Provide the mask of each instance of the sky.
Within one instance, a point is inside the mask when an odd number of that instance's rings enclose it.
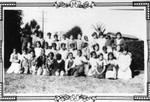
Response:
[[[138,7],[97,7],[84,9],[80,8],[60,8],[50,7],[52,8],[44,7],[20,7],[16,8],[15,6],[15,9],[19,9],[23,10],[23,15],[24,13],[23,20],[24,24],[25,24],[31,20],[34,19],[38,22],[42,29],[42,11],[44,11],[44,21],[45,19],[44,26],[44,30],[45,36],[47,32],[51,32],[52,34],[58,31],[58,32],[61,31],[66,32],[72,28],[72,27],[77,26],[81,27],[84,36],[85,35],[89,35],[89,36],[95,31],[92,27],[92,25],[103,23],[106,29],[105,33],[109,32],[113,32],[115,33],[119,31],[120,32],[123,34],[133,35],[143,40],[146,39],[146,16],[145,12],[144,7],[140,9],[144,9],[139,11],[137,10],[130,11],[128,10],[113,10],[116,9],[139,9]],[[64,0],[68,3],[69,1]],[[22,27],[24,26],[23,24]]]

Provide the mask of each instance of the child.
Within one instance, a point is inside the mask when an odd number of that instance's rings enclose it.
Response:
[[[47,67],[49,71],[50,76],[51,75],[55,75],[55,71],[54,64],[55,60],[54,57],[54,53],[52,52],[51,51],[48,55],[48,57],[46,61]]]
[[[32,44],[34,48],[36,47],[36,43],[38,38],[38,31],[36,30],[35,29],[34,34],[31,35],[32,40]]]
[[[128,55],[128,51],[127,48],[124,48],[124,49],[121,55],[119,56],[118,61],[119,70],[118,71],[118,77],[119,79],[128,80],[133,77],[132,76],[132,75],[130,67],[132,59],[131,58],[129,53]]]
[[[100,52],[99,48],[100,48],[98,43],[97,42],[94,46],[93,44],[93,50],[96,52],[97,56]]]
[[[77,56],[75,58],[74,63],[72,67],[73,67],[73,73],[72,71],[73,75],[73,76],[77,77],[80,76],[84,76],[85,75],[85,71],[84,70],[85,64],[88,64],[88,62],[84,56],[82,56],[82,51],[81,50],[77,50]]]
[[[33,47],[30,45],[32,45],[31,42],[28,42],[27,45],[27,53],[31,52],[32,49],[33,51]]]
[[[107,39],[105,39],[103,34],[99,34],[98,45],[99,43],[100,48],[100,52],[102,52],[103,48],[104,45],[105,47],[106,40]]]
[[[20,71],[21,67],[19,62],[20,62],[19,58],[20,54],[15,50],[17,49],[13,49],[13,53],[11,54],[9,62],[10,60],[11,64],[11,65],[8,69],[6,73],[19,73],[20,75]]]
[[[66,75],[70,75],[68,76],[72,75],[71,71],[72,73],[72,68],[74,61],[73,54],[74,53],[70,52],[68,53],[68,57],[65,63],[65,67]]]
[[[29,70],[29,62],[28,58],[27,49],[23,49],[21,57],[21,67],[24,74],[28,74]]]
[[[87,60],[88,59],[90,58],[90,51],[89,44],[85,42],[82,44],[82,48],[83,56],[85,56]]]
[[[112,43],[113,43],[112,39],[110,35],[107,35],[106,37],[106,41],[105,46],[107,47],[107,51],[110,52],[112,52]]]
[[[37,41],[39,41],[41,44],[42,49],[44,45],[44,43],[43,32],[41,31],[39,31],[39,38],[38,36]]]
[[[53,52],[54,56],[54,59],[56,59],[56,54],[58,54],[57,47],[56,49],[57,45],[56,43],[52,43],[52,50],[51,48],[50,52]]]
[[[73,57],[76,57],[77,55],[77,51],[75,47],[75,43],[71,43],[73,44],[70,44],[70,47],[69,52],[72,52],[73,53]]]
[[[108,58],[108,54],[106,45],[105,47],[104,45],[102,49],[103,49],[102,55],[103,53],[103,57],[106,61]]]
[[[49,46],[47,42],[45,42],[44,45],[45,55],[48,56],[48,54],[49,54],[51,50],[50,51]]]
[[[94,77],[99,78],[105,78],[105,74],[106,64],[106,60],[104,58],[102,53],[101,52],[98,56],[97,64],[98,62],[98,64],[95,75],[94,76]]]
[[[62,56],[62,59],[65,60],[67,59],[67,55],[68,53],[66,46],[66,44],[65,43],[61,43],[61,48],[59,52]]]
[[[78,34],[76,42],[77,48],[78,49],[82,49],[83,40],[82,42],[81,38],[82,40],[82,35],[80,34]]]
[[[43,48],[41,51],[41,55],[36,59],[37,66],[36,64],[38,70],[37,71],[37,75],[47,75],[49,73],[45,73],[48,71],[46,67],[46,59],[45,50]]]
[[[47,34],[47,38],[45,38],[45,39],[49,46],[52,46],[53,41],[51,37],[51,33],[49,31]]]
[[[123,48],[119,45],[117,45],[115,49],[114,51],[113,49],[113,53],[116,59],[118,59],[121,53],[122,49]]]
[[[54,63],[54,67],[56,71],[55,74],[57,76],[64,76],[65,72],[65,62],[62,58],[61,54],[57,54],[56,57],[56,61]]]
[[[92,49],[92,43],[93,42],[89,41],[88,36],[84,36],[84,43],[88,43],[88,46],[91,51]],[[90,55],[90,54],[89,53],[89,55]]]
[[[87,74],[87,76],[94,76],[95,72],[96,74],[97,64],[97,55],[95,51],[92,51],[91,53],[91,57],[89,61],[90,68]]]
[[[115,46],[120,45],[122,47],[124,47],[125,43],[124,39],[122,38],[122,34],[119,32],[117,32],[116,35],[116,39],[114,41],[114,45],[117,45]]]
[[[74,44],[74,48],[76,49],[76,43],[74,39],[73,35],[70,35],[70,36],[67,43],[68,49],[69,51],[71,48],[71,44]]]
[[[105,77],[109,79],[116,79],[116,63],[117,65],[116,60],[112,52],[109,52],[108,54],[108,58],[106,70],[106,76]]]
[[[42,48],[41,49],[41,44],[38,40],[36,43],[36,48],[34,48],[36,58],[37,56],[38,58],[41,54]]]
[[[98,36],[96,32],[93,32],[92,37],[93,37],[92,46],[96,44],[97,42],[98,44]]]
[[[60,50],[60,41],[58,39],[58,35],[55,34],[54,37],[54,41],[52,42],[56,44],[56,49],[59,50]]]
[[[29,65],[29,70],[31,74],[36,75],[37,72],[36,67],[36,61],[35,63],[36,59],[34,50],[31,50],[28,55]]]
[[[60,42],[60,46],[63,42],[65,44],[67,49],[68,49],[66,37],[65,33],[64,35],[63,33],[62,38]]]

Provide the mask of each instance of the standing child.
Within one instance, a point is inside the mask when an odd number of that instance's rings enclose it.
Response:
[[[108,53],[108,58],[106,72],[106,76],[105,77],[109,79],[116,79],[116,65],[117,63],[113,53],[111,52]]]
[[[74,39],[73,35],[70,35],[70,36],[67,43],[68,49],[69,51],[71,48],[71,44],[74,44],[74,48],[76,49],[76,43]]]
[[[17,49],[13,49],[13,53],[11,54],[9,62],[10,60],[11,64],[11,65],[8,69],[6,73],[19,73],[20,75],[20,69],[21,67],[19,62],[20,62],[19,58],[20,54],[15,50]]]
[[[71,43],[73,44],[70,44],[70,47],[69,52],[72,52],[73,53],[73,57],[76,57],[77,55],[77,51],[75,47],[75,43]]]
[[[124,48],[123,53],[119,56],[118,61],[119,70],[118,71],[118,77],[119,79],[128,80],[133,77],[132,76],[132,75],[130,67],[132,59],[131,58],[130,54],[128,54],[128,52],[127,48]]]
[[[57,44],[55,43],[52,44],[52,50],[51,48],[50,52],[53,52],[54,56],[54,59],[56,59],[56,55],[58,54],[58,51],[56,47],[57,47]]]
[[[61,43],[61,48],[59,52],[62,56],[62,59],[65,60],[67,59],[68,49],[67,51],[66,44],[65,43]]]
[[[114,51],[113,49],[113,53],[116,59],[118,59],[121,54],[122,47],[119,45],[117,45],[115,49]]]
[[[82,49],[82,43],[83,45],[82,36],[81,34],[78,34],[76,42],[77,47],[77,51],[78,49]]]
[[[56,61],[54,63],[54,67],[56,70],[55,75],[58,76],[64,76],[65,72],[65,62],[62,58],[61,54],[57,54],[56,57]]]
[[[60,50],[60,41],[58,39],[58,35],[56,33],[54,36],[54,41],[52,42],[56,44],[56,49],[59,50]]]

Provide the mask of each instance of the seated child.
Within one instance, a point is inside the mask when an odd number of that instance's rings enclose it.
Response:
[[[46,50],[42,49],[41,54],[36,60],[37,65],[36,66],[38,70],[37,71],[37,75],[46,75],[47,74],[46,71],[48,71],[46,67],[46,58],[45,51]]]
[[[65,67],[66,75],[72,76],[71,75],[71,73],[72,69],[71,69],[74,62],[73,54],[74,53],[70,52],[68,53],[68,57],[65,63]]]
[[[54,64],[55,60],[54,57],[54,53],[52,52],[50,52],[46,61],[47,67],[49,71],[50,76],[51,75],[55,75],[55,71]]]
[[[92,51],[91,53],[91,57],[89,61],[90,68],[87,74],[87,76],[94,76],[96,72],[97,66],[97,55],[95,51]]]
[[[23,49],[21,57],[21,65],[22,73],[27,74],[29,73],[29,62],[28,58],[27,49]]]
[[[107,65],[106,70],[106,76],[105,77],[109,79],[116,79],[116,64],[117,66],[116,60],[113,53],[111,52],[109,52],[108,55]]]
[[[19,73],[20,75],[20,69],[21,69],[19,56],[21,55],[15,50],[17,49],[13,49],[13,53],[11,54],[9,62],[10,60],[11,64],[11,65],[8,69],[6,73]]]
[[[37,72],[36,67],[36,61],[35,63],[36,59],[34,50],[31,50],[29,54],[28,53],[29,66],[29,70],[31,74],[36,75]]]
[[[105,78],[105,74],[106,64],[106,60],[104,58],[102,53],[101,52],[98,56],[97,64],[98,62],[98,64],[95,75],[94,76],[94,77],[99,78]]]
[[[88,60],[86,60],[85,56],[82,56],[82,51],[81,50],[77,50],[77,56],[75,58],[73,66],[72,64],[73,69],[73,73],[72,71],[73,76],[77,77],[80,76],[85,76],[85,70],[84,69],[86,64],[88,64]]]
[[[65,72],[65,62],[62,58],[61,54],[57,54],[56,57],[56,61],[54,63],[54,67],[56,71],[55,70],[55,75],[58,76],[64,76]]]

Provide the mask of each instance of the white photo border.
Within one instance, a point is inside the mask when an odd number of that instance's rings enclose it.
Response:
[[[81,99],[81,100],[85,101],[92,100],[93,102],[97,100],[150,100],[150,75],[147,74],[147,95],[143,96],[136,96],[138,95],[132,96],[90,96],[79,94],[74,94],[70,95],[68,94],[49,96],[10,96],[4,96],[3,91],[3,61],[2,57],[3,53],[2,54],[3,34],[3,8],[6,7],[52,7],[61,8],[74,7],[83,9],[95,7],[118,7],[122,6],[133,7],[145,7],[146,9],[146,13],[145,11],[146,16],[147,30],[147,40],[148,50],[147,69],[147,73],[150,73],[150,28],[150,1],[142,1],[124,2],[93,2],[95,1],[89,2],[87,1],[82,3],[81,1],[73,0],[72,0],[68,3],[66,3],[62,1],[56,2],[58,1],[52,2],[0,2],[0,100],[2,101],[6,101],[25,100],[54,100],[58,102],[61,101],[69,100],[72,101],[77,101]]]

